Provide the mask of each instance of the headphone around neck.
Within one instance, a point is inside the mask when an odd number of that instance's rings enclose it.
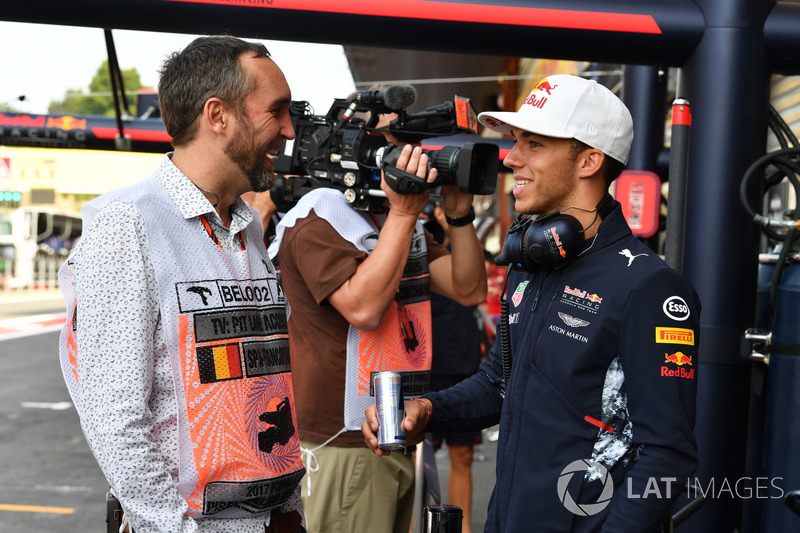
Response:
[[[500,255],[495,260],[496,265],[506,265],[529,272],[534,272],[541,266],[559,266],[580,254],[583,249],[585,241],[583,234],[585,230],[577,219],[561,210],[535,219],[527,215],[518,215],[508,230]],[[594,209],[601,218],[605,218],[615,207],[615,200],[607,193]]]

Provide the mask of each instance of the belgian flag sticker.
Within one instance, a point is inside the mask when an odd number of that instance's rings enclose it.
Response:
[[[196,351],[199,370],[199,374],[201,383],[209,383],[242,378],[242,371],[239,344],[232,344],[209,346],[199,346]]]

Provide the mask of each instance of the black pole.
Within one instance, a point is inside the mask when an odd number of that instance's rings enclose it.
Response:
[[[725,480],[731,484],[744,477],[747,438],[749,370],[740,354],[743,335],[754,319],[758,247],[758,232],[743,210],[736,191],[747,167],[765,152],[770,74],[766,66],[764,38],[760,29],[775,0],[696,0],[706,17],[707,28],[703,39],[682,70],[687,89],[685,97],[691,101],[693,114],[684,257],[684,273],[697,289],[702,302],[698,375],[698,406],[695,432],[698,443],[700,463],[696,478],[706,491],[712,482],[716,483],[716,492],[701,510],[680,527],[683,533],[722,533],[741,531],[742,500],[718,489]]]
[[[659,67],[635,65],[626,65],[624,69],[623,100],[630,111],[632,116],[635,135],[630,154],[627,168],[633,170],[646,170],[656,172],[663,181],[667,176],[660,175],[658,167],[658,157],[664,146],[664,130],[666,98],[666,73]]]
[[[116,141],[117,148],[121,150],[130,150],[130,140],[126,139],[122,114],[122,106],[123,104],[127,115],[128,108],[121,73],[117,59],[112,33],[110,29],[104,29],[104,33],[107,51],[109,67],[109,72],[117,126],[119,132]]]
[[[667,73],[659,67],[635,65],[625,65],[623,75],[623,91],[622,98],[632,115],[634,131],[634,139],[626,168],[632,170],[644,170],[656,173],[663,183],[666,177],[659,167],[659,155],[664,149],[664,130],[667,84]],[[644,241],[654,251],[659,251],[659,231]]]

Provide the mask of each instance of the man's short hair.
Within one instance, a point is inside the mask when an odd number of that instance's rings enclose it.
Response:
[[[611,157],[606,156],[603,171],[604,172],[603,177],[607,188],[610,187],[611,183],[619,176],[626,166],[619,161]],[[593,148],[584,142],[571,138],[570,157],[573,160],[584,151]]]
[[[209,98],[216,97],[224,101],[238,113],[244,113],[244,98],[255,89],[255,83],[243,69],[239,59],[244,53],[251,53],[255,57],[271,57],[264,44],[248,42],[228,35],[199,37],[181,51],[171,54],[164,62],[160,70],[158,92],[161,115],[168,134],[172,137],[172,146],[179,146],[187,143],[193,139],[197,130],[197,119]]]

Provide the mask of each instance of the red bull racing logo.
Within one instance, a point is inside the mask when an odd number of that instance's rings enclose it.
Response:
[[[547,232],[547,238],[554,244],[558,251],[559,255],[563,258],[565,258],[567,254],[563,247],[562,243],[555,227],[551,227]]]
[[[688,379],[694,379],[694,368],[684,368],[684,364],[688,367],[692,367],[692,357],[685,354],[679,351],[672,354],[665,353],[665,364],[661,368],[661,377],[672,377]],[[672,368],[666,365],[666,363],[675,364],[678,368]]]
[[[581,298],[584,298],[590,301],[598,303],[602,302],[602,298],[595,293],[589,294],[588,291],[577,289],[579,288],[571,288],[567,285],[564,289],[564,293]]]
[[[47,128],[55,128],[67,131],[75,129],[85,130],[87,121],[86,119],[80,119],[70,116],[62,116],[58,117],[48,117],[46,125]]]
[[[31,128],[53,128],[67,131],[76,129],[85,130],[87,125],[87,119],[79,119],[68,115],[58,117],[39,115],[7,115],[0,112],[0,127]]]
[[[559,85],[551,85],[546,77],[538,83],[531,92],[523,105],[527,105],[541,109],[547,101],[547,96],[552,95],[552,91],[556,89]],[[544,94],[540,94],[537,98],[537,93],[546,93]]]
[[[45,126],[46,117],[41,115],[7,115],[3,113],[0,113],[0,127],[13,127],[36,128],[40,128]]]
[[[599,309],[602,302],[603,298],[594,293],[565,285],[561,298],[561,303],[586,311],[592,314],[596,314]]]
[[[80,119],[69,115],[58,116],[6,114],[0,112],[0,137],[8,137],[40,141],[44,139],[61,140],[75,140],[81,142],[86,141],[88,133],[87,126],[87,119]]]

